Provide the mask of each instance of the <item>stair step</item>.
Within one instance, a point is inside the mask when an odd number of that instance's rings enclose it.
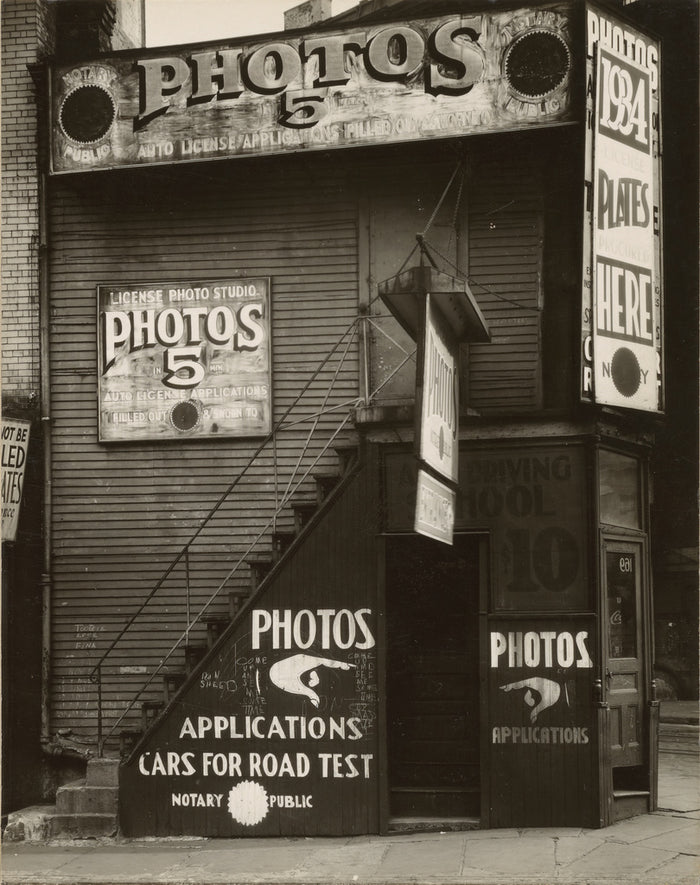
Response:
[[[415,817],[393,817],[389,819],[388,826],[389,832],[407,834],[425,832],[455,832],[480,829],[480,821],[479,817],[458,817],[454,818],[417,816]]]
[[[269,553],[253,553],[249,554],[245,561],[248,565],[250,570],[250,592],[254,593],[273,567],[272,555]]]
[[[327,473],[320,472],[313,475],[316,484],[317,494],[317,499],[319,504],[323,502],[333,490],[339,482],[341,477],[337,472]]]
[[[48,833],[51,838],[67,837],[76,839],[114,836],[117,831],[117,814],[101,814],[97,813],[83,814],[77,813],[75,814],[56,814],[48,816]]]
[[[120,749],[120,757],[123,759],[127,758],[131,753],[144,733],[138,729],[125,729],[120,731],[119,735]]]
[[[163,677],[163,681],[164,703],[169,703],[172,698],[185,682],[187,675],[185,672],[175,672],[166,674]]]
[[[162,701],[143,701],[141,707],[142,728],[145,732],[157,718],[165,706]]]
[[[203,618],[203,622],[206,626],[207,638],[207,646],[209,649],[213,647],[225,630],[230,624],[230,620],[228,617],[219,615],[213,615]]]
[[[349,443],[341,443],[334,446],[334,450],[338,456],[342,473],[345,474],[358,455],[359,449],[357,444]]]
[[[185,663],[186,671],[188,674],[192,672],[205,655],[208,649],[205,644],[190,644],[185,647]]]
[[[308,523],[318,508],[318,501],[316,496],[304,495],[300,495],[290,498],[290,504],[293,511],[295,532],[298,534]]]
[[[88,760],[86,771],[86,785],[89,787],[118,787],[119,781],[119,758],[100,757]]]
[[[279,561],[292,544],[295,538],[295,534],[290,532],[274,532],[272,535],[272,559],[274,564]]]
[[[233,591],[230,591],[228,595],[229,603],[229,616],[232,621],[238,614],[245,602],[249,597],[250,593],[246,590],[237,590]]]
[[[67,784],[59,787],[56,793],[56,813],[60,815],[91,814],[116,814],[118,806],[118,787],[110,786],[87,786],[84,780]]]
[[[6,826],[2,836],[2,842],[45,842],[49,836],[49,821],[55,810],[55,806],[41,805],[27,807],[9,813]]]
[[[627,819],[631,817],[647,813],[649,809],[649,803],[650,795],[648,791],[638,790],[615,790],[613,793],[613,805],[612,814],[613,822]]]

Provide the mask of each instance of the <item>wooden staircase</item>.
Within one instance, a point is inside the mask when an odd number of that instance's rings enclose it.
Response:
[[[283,562],[286,554],[303,534],[310,530],[320,510],[356,462],[359,448],[355,445],[345,445],[337,447],[338,469],[314,474],[314,493],[295,494],[289,501],[291,531],[272,531],[266,549],[250,553],[245,559],[250,575],[248,588],[232,590],[215,608],[213,603],[207,614],[199,620],[206,628],[205,642],[185,644],[181,656],[181,666],[168,669],[162,676],[162,692],[160,698],[150,698],[141,702],[139,723],[119,731],[119,751],[112,758],[96,758],[88,760],[86,778],[61,786],[57,792],[55,806],[38,806],[10,816],[6,838],[13,841],[59,838],[90,838],[115,835],[117,831],[118,787],[118,771],[120,760],[127,757],[148,730],[152,728],[167,707],[173,703],[188,677],[238,617],[249,599],[259,591],[272,571]]]
[[[269,537],[269,546],[265,549],[249,553],[245,559],[250,575],[248,591],[234,590],[228,594],[226,608],[221,606],[204,616],[200,622],[206,626],[206,642],[201,644],[191,644],[186,647],[183,662],[183,669],[167,672],[163,677],[163,699],[142,701],[140,728],[130,728],[120,731],[120,758],[126,757],[140,739],[152,726],[164,710],[173,700],[189,675],[202,659],[216,644],[224,632],[237,617],[244,605],[259,590],[270,573],[279,564],[300,535],[308,529],[315,516],[356,461],[358,454],[358,445],[344,444],[335,447],[338,463],[336,471],[319,471],[313,475],[315,494],[299,494],[290,498],[291,522],[294,531],[273,531]]]

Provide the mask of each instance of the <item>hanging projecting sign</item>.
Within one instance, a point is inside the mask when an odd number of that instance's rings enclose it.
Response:
[[[2,419],[1,459],[2,485],[2,541],[14,541],[16,538],[29,443],[30,422],[18,419]]]
[[[463,14],[373,25],[354,23],[351,28],[300,35],[271,35],[267,42],[222,44],[124,53],[109,58],[55,67],[52,76],[52,132],[51,171],[58,172],[259,155],[418,140],[484,132],[514,130],[565,123],[575,118],[571,100],[573,3],[557,3],[543,8]]]
[[[271,425],[270,299],[268,278],[238,279],[203,282],[148,283],[98,286],[99,338],[98,358],[100,441],[258,436],[269,432]]]
[[[458,345],[438,310],[434,307],[431,295],[427,294],[425,298],[425,316],[423,345],[419,350],[416,410],[418,419],[417,430],[417,453],[420,460],[449,482],[456,483],[458,474],[458,421],[459,413],[458,364],[459,354]]]
[[[661,387],[662,313],[660,267],[658,119],[658,53],[656,48],[588,9],[589,41],[596,36],[595,77],[588,81],[592,114],[587,153],[591,172],[584,243],[583,396],[604,404],[654,411],[662,408]]]
[[[453,541],[456,503],[456,491],[436,479],[425,471],[419,468],[417,474],[416,505],[414,525],[415,531],[426,536],[451,545]]]

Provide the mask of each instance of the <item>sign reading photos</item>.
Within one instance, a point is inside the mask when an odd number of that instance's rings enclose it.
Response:
[[[270,288],[269,278],[242,278],[203,282],[144,283],[98,286],[98,370],[99,428],[101,442],[118,441],[260,436],[270,431],[271,423]]]
[[[591,8],[587,9],[589,55],[586,160],[587,193],[584,226],[582,397],[602,404],[653,411],[662,409],[662,290],[661,283],[659,118],[658,49],[654,42]]]
[[[183,46],[162,50],[139,50],[53,68],[51,94],[52,131],[51,172],[60,173],[112,167],[164,164],[402,142],[557,125],[573,121],[573,3],[562,2],[497,12],[484,0],[482,11],[380,23],[353,22],[344,29],[277,33],[262,41]]]

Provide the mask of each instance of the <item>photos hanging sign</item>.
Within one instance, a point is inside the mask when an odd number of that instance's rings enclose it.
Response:
[[[272,35],[264,42],[179,47],[168,51],[131,52],[108,58],[54,67],[51,84],[52,139],[51,172],[60,173],[105,168],[207,160],[408,141],[556,125],[572,121],[572,3],[556,3],[543,7],[436,17],[306,33]]]
[[[587,159],[591,175],[584,227],[583,397],[604,404],[650,411],[663,409],[661,370],[662,348],[662,293],[660,273],[660,182],[658,83],[658,51],[655,45],[588,9],[589,40],[595,47],[595,60],[590,69]]]
[[[269,278],[238,278],[204,282],[148,283],[98,286],[98,385],[100,441],[110,441],[260,436],[271,429],[270,289]]]
[[[418,358],[417,413],[419,420],[416,436],[418,443],[418,458],[446,480],[452,483],[457,483],[458,467],[459,373],[458,368],[459,351],[458,345],[439,311],[434,305],[429,292],[425,297],[425,320],[422,346]]]

